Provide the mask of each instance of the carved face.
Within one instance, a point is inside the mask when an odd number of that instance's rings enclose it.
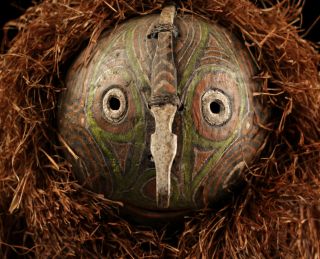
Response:
[[[149,214],[154,210],[163,211],[163,215],[173,211],[200,208],[216,201],[229,191],[231,185],[235,183],[244,169],[252,162],[263,143],[264,134],[257,124],[267,116],[260,102],[254,96],[254,92],[259,92],[259,85],[253,81],[254,67],[249,55],[235,37],[221,26],[206,22],[193,16],[177,16],[175,20],[177,36],[171,32],[165,35],[162,31],[154,35],[154,28],[159,22],[159,15],[151,15],[131,20],[114,30],[106,32],[98,41],[93,52],[89,55],[85,50],[70,69],[66,80],[67,90],[62,97],[59,112],[59,132],[75,154],[65,152],[73,167],[73,171],[77,178],[93,191],[105,194],[108,199],[119,200]],[[161,202],[162,195],[165,201]]]

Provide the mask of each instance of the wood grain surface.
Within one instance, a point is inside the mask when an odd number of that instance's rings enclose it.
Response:
[[[148,105],[154,101],[152,97],[170,93],[178,97],[178,110],[173,121],[173,133],[177,135],[177,153],[172,166],[170,207],[166,210],[194,209],[213,204],[230,191],[230,187],[237,183],[242,174],[259,154],[264,142],[265,132],[258,125],[269,117],[261,98],[253,94],[260,91],[260,85],[252,79],[256,70],[249,54],[233,33],[216,24],[208,22],[194,16],[179,14],[174,21],[179,35],[175,38],[168,34],[160,39],[149,37],[159,21],[159,15],[152,15],[130,20],[114,29],[105,33],[100,39],[91,54],[89,64],[85,65],[85,53],[81,54],[69,71],[67,81],[67,89],[62,98],[59,113],[59,129],[62,136],[79,157],[78,161],[66,152],[66,154],[74,166],[74,172],[79,179],[93,190],[105,194],[109,199],[120,200],[137,207],[153,210],[157,209],[155,185],[155,167],[150,150],[150,138],[155,129],[155,122]],[[108,119],[103,111],[103,99],[110,89],[118,88],[125,97],[123,104],[126,110],[120,122],[114,123]],[[161,52],[162,57],[153,58],[160,54],[156,51],[158,44],[163,45],[169,44],[173,52]],[[164,88],[151,89],[151,85],[155,85],[165,78],[168,83]],[[219,119],[219,126],[211,122],[220,116],[226,116]],[[208,95],[204,105],[204,95],[210,91],[217,94]],[[171,64],[164,61],[173,58]],[[228,114],[222,114],[227,110]]]

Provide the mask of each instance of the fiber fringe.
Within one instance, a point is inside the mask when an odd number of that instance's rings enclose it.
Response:
[[[237,32],[256,61],[260,70],[255,79],[263,81],[263,92],[254,94],[265,97],[266,105],[272,106],[272,117],[269,124],[263,125],[270,133],[261,156],[247,171],[245,176],[246,184],[243,190],[222,207],[199,211],[186,219],[182,228],[174,231],[168,227],[154,229],[135,225],[117,215],[121,203],[110,201],[100,195],[89,192],[77,184],[71,172],[70,164],[60,155],[65,146],[58,141],[59,136],[55,130],[55,110],[59,94],[64,88],[63,78],[70,63],[81,47],[87,46],[88,55],[103,30],[110,28],[132,17],[160,11],[164,0],[43,0],[30,8],[18,20],[8,22],[4,28],[5,33],[14,28],[18,31],[13,40],[4,37],[0,64],[0,258],[11,258],[15,256],[44,258],[76,256],[86,258],[141,258],[177,257],[185,258],[320,258],[320,89],[318,68],[320,58],[317,45],[300,38],[299,21],[303,2],[288,0],[276,1],[260,0],[256,5],[246,0],[191,0],[178,2],[180,12],[195,14],[209,20],[215,20]]]

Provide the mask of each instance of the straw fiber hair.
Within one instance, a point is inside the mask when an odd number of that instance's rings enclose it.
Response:
[[[256,61],[259,71],[254,79],[263,83],[263,91],[255,94],[262,97],[272,110],[272,115],[268,124],[260,125],[269,131],[260,157],[246,170],[244,186],[225,203],[210,209],[199,211],[186,218],[180,227],[167,226],[154,228],[138,225],[117,214],[121,203],[111,201],[80,186],[72,174],[70,164],[61,155],[63,149],[70,149],[56,131],[56,111],[59,95],[65,89],[64,77],[68,68],[81,49],[85,47],[88,57],[100,34],[107,29],[114,28],[117,24],[133,17],[160,12],[164,0],[46,0],[37,2],[18,19],[8,23],[3,30],[18,29],[17,33],[13,40],[4,39],[0,65],[0,258],[14,257],[63,258],[75,256],[86,258],[160,258],[178,257],[183,258],[320,258],[320,147],[319,80],[318,67],[320,58],[316,46],[300,37],[299,24],[301,3],[289,0],[276,1],[260,0],[258,5],[246,0],[191,0],[178,2],[178,12],[198,15],[205,19],[216,21],[238,34]]]

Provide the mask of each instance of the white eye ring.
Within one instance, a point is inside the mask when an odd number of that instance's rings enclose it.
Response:
[[[112,88],[106,92],[103,98],[102,105],[104,114],[107,120],[111,122],[112,123],[117,123],[121,122],[124,118],[127,112],[127,102],[125,94],[120,88]]]
[[[205,119],[210,125],[215,126],[221,126],[225,124],[226,122],[230,120],[232,111],[230,99],[225,93],[220,90],[216,89],[212,89],[203,94],[203,95],[201,99],[202,103],[201,110],[202,108],[202,113]]]

